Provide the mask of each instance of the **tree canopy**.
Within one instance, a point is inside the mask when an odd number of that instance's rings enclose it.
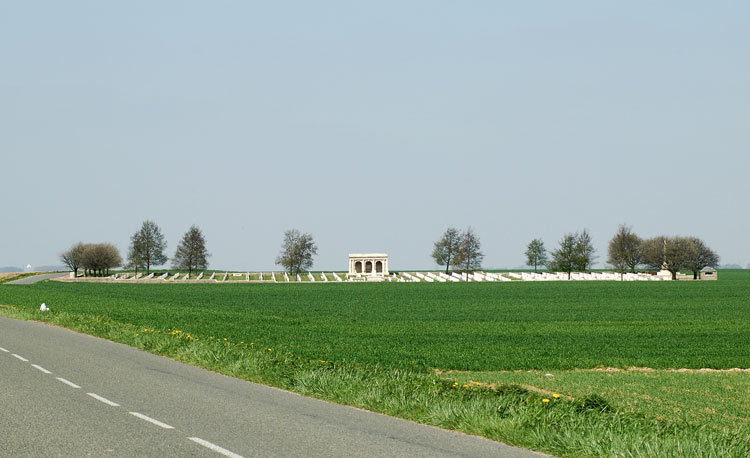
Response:
[[[128,256],[129,266],[134,268],[137,272],[138,268],[145,268],[148,274],[152,266],[165,264],[168,259],[165,253],[167,243],[158,225],[152,221],[146,219],[141,227],[131,238],[131,243],[128,252]]]
[[[615,267],[623,276],[625,271],[635,272],[637,267],[641,262],[643,257],[642,246],[642,239],[632,232],[631,228],[625,224],[621,224],[617,232],[609,242],[608,251],[608,263]]]
[[[311,234],[307,233],[303,234],[298,229],[291,229],[284,232],[284,238],[279,256],[276,259],[276,264],[283,266],[286,271],[292,274],[297,274],[301,272],[309,270],[313,264],[313,256],[317,254],[317,247]]]
[[[588,231],[584,229],[581,233],[573,233],[565,234],[560,242],[559,248],[551,253],[552,259],[548,266],[552,271],[567,272],[569,280],[573,271],[587,271],[591,266],[595,258],[592,241]]]
[[[446,269],[444,273],[448,274],[450,267],[457,257],[461,241],[461,235],[457,229],[453,227],[449,227],[444,233],[440,239],[434,243],[434,248],[432,254],[433,258],[438,265],[444,265]]]
[[[534,271],[536,272],[538,266],[542,266],[547,264],[547,253],[542,240],[540,239],[533,239],[528,245],[525,254],[527,258],[526,265],[534,267]]]
[[[184,235],[177,247],[175,254],[172,259],[174,268],[188,270],[188,274],[191,275],[193,270],[206,269],[208,265],[207,259],[210,255],[206,248],[205,238],[202,232],[197,226],[193,225]]]
[[[459,267],[462,272],[472,272],[481,269],[481,265],[484,255],[480,250],[481,246],[479,238],[470,226],[460,235],[458,248],[454,262],[455,266]]]

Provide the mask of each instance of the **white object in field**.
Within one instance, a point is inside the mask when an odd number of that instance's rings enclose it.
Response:
[[[40,307],[40,311],[47,311],[51,310],[46,306],[46,303],[42,303]]]

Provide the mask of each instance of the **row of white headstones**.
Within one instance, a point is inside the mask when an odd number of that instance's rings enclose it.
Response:
[[[644,273],[627,273],[623,274],[612,272],[574,272],[570,274],[563,272],[544,272],[540,273],[528,272],[490,273],[492,272],[454,273],[448,274],[441,272],[403,272],[399,275],[394,274],[383,278],[389,282],[493,282],[518,281],[565,281],[569,280],[582,281],[650,281],[664,279],[655,275]],[[173,274],[165,273],[157,277],[152,273],[145,276],[141,273],[134,275],[125,273],[112,275],[111,278],[117,280],[142,280],[185,281],[190,279],[189,274],[177,273]],[[328,274],[321,272],[318,280],[312,273],[303,274],[308,282],[340,282],[361,280],[360,276],[351,278],[333,272]],[[266,273],[260,272],[258,276],[258,281],[285,282],[303,282],[303,277],[297,273],[293,280],[286,271],[278,274],[274,272]],[[207,278],[208,281],[251,281],[251,273],[214,273]],[[200,273],[194,280],[204,280],[204,274]]]
[[[541,273],[527,272],[513,272],[503,273],[477,272],[460,274],[455,272],[450,274],[429,272],[417,272],[411,273],[405,272],[401,275],[406,281],[417,282],[446,282],[451,281],[456,282],[461,281],[478,282],[533,281],[646,281],[663,280],[655,275],[644,273],[628,273],[622,274],[614,272],[573,272],[569,275],[565,272],[545,272]]]

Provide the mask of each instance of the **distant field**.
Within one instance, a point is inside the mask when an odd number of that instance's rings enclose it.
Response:
[[[0,304],[36,307],[43,301],[56,311],[105,316],[119,322],[163,330],[178,329],[203,338],[225,338],[230,342],[254,342],[262,346],[279,348],[304,358],[355,362],[421,370],[439,369],[480,371],[569,369],[640,366],[656,368],[750,368],[750,271],[722,272],[719,282],[558,282],[487,284],[344,284],[266,285],[262,284],[184,285],[73,284],[49,282],[27,287],[4,286],[0,291]]]

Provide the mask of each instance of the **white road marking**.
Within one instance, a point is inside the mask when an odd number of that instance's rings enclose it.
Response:
[[[2,347],[0,347],[0,351],[7,353],[10,351]]]
[[[30,361],[29,360],[17,354],[14,353],[11,355],[22,361],[26,362]]]
[[[95,399],[100,401],[101,402],[114,407],[119,407],[120,405],[94,393],[86,393],[90,396]]]
[[[77,389],[80,389],[81,387],[61,377],[57,377],[57,380],[70,386]]]
[[[34,364],[32,364],[32,368],[33,367],[46,374],[51,374],[51,371],[48,370],[38,365]]]
[[[162,428],[167,429],[173,429],[175,428],[165,423],[159,421],[137,412],[128,412],[132,415],[136,417],[156,425]]]
[[[189,437],[188,439],[201,445],[216,452],[228,457],[233,458],[245,458],[237,454],[218,446],[210,442],[204,440],[197,437]]]

